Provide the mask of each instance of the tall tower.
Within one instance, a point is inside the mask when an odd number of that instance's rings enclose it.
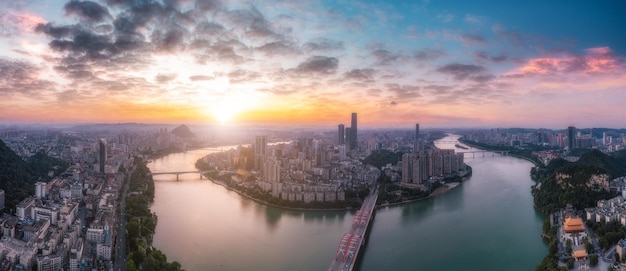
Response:
[[[338,127],[338,144],[340,145],[345,144],[345,125],[341,124],[339,124]]]
[[[256,136],[255,145],[255,155],[265,155],[266,153],[266,149],[267,145],[266,136]]]
[[[351,150],[353,150],[357,149],[357,144],[358,140],[357,135],[357,113],[352,113],[351,118],[351,127],[350,146]]]
[[[416,123],[415,128],[415,139],[416,141],[419,140],[419,123]]]
[[[256,136],[255,140],[254,151],[254,167],[257,171],[258,170],[262,169],[263,163],[263,159],[265,158],[267,145],[266,136]]]
[[[105,167],[107,156],[107,143],[105,139],[100,139],[99,144],[99,160],[100,172],[103,173],[105,172]]]
[[[568,146],[570,151],[574,148],[575,136],[576,133],[575,128],[574,126],[569,126],[568,129]]]

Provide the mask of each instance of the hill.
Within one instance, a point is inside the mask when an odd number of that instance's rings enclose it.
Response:
[[[172,134],[176,135],[178,137],[186,139],[193,138],[197,137],[196,136],[185,124],[181,125],[172,130]]]
[[[573,204],[575,208],[582,209],[588,207],[594,206],[598,200],[613,197],[615,194],[609,191],[596,182],[591,180],[592,176],[599,176],[606,173],[610,179],[617,177],[626,175],[626,152],[621,151],[608,155],[596,150],[590,150],[584,153],[577,162],[569,162],[563,159],[557,159],[553,160],[546,166],[538,170],[533,170],[532,175],[537,182],[537,184],[532,190],[534,198],[535,207],[547,214],[559,209],[569,203]]]
[[[5,190],[5,204],[7,208],[14,209],[17,204],[22,200],[27,197],[34,194],[34,183],[40,180],[47,181],[52,178],[48,175],[48,171],[54,171],[55,175],[64,171],[68,168],[68,163],[48,156],[42,151],[29,158],[28,161],[24,161],[0,139],[0,189]]]

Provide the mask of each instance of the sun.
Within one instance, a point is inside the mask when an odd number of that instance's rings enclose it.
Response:
[[[213,106],[210,111],[212,111],[210,113],[219,123],[223,125],[229,121],[238,113],[236,109],[236,106],[233,105],[228,102],[223,102]]]

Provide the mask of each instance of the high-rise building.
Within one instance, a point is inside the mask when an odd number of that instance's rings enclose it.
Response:
[[[345,142],[348,147],[349,151],[350,150],[354,149],[352,147],[353,142],[352,141],[352,128],[350,127],[346,127],[345,130],[345,138],[346,138]]]
[[[415,130],[415,140],[419,140],[419,123],[416,123]]]
[[[350,145],[350,149],[353,150],[357,149],[357,144],[358,140],[357,133],[358,130],[357,125],[357,113],[352,113],[351,118],[351,126]]]
[[[254,167],[256,170],[260,170],[263,165],[263,159],[265,158],[266,154],[267,143],[266,136],[256,136],[255,140],[254,151],[255,156],[254,157]]]
[[[101,173],[103,173],[105,172],[105,168],[107,156],[107,143],[105,139],[100,139],[99,144],[99,168]]]
[[[575,133],[576,135],[575,127],[573,126],[569,126],[568,129],[568,145],[570,152],[575,146],[574,144],[575,140]]]
[[[345,125],[341,124],[339,124],[338,127],[338,145],[345,144]]]
[[[35,182],[36,190],[36,197],[37,199],[41,199],[46,197],[46,183],[42,182],[37,182],[36,184]]]
[[[264,155],[266,154],[266,150],[267,144],[266,136],[256,136],[255,145],[255,155]]]

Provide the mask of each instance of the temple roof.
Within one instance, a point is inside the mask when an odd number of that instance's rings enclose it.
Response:
[[[564,224],[564,228],[566,232],[577,232],[584,231],[585,229],[582,219],[578,217],[568,217],[567,219],[566,217]]]

